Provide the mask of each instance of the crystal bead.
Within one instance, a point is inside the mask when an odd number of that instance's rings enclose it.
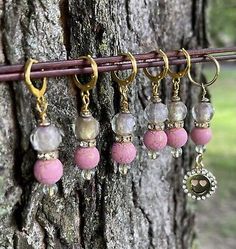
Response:
[[[168,117],[170,121],[180,121],[184,120],[187,114],[187,109],[186,105],[182,102],[180,101],[176,101],[178,102],[171,102],[168,106],[169,113]]]
[[[127,175],[128,171],[130,168],[130,166],[126,164],[119,164],[118,169],[119,169],[119,173],[122,175]]]
[[[197,153],[201,154],[205,152],[206,148],[206,146],[204,145],[196,145],[195,150]]]
[[[182,149],[180,148],[173,148],[171,151],[173,157],[175,158],[179,158],[182,154]]]
[[[150,102],[146,107],[144,111],[144,116],[146,120],[150,123],[162,123],[166,121],[168,117],[168,110],[166,105],[160,102],[158,103]]]
[[[153,160],[157,159],[158,158],[160,154],[158,152],[154,151],[152,151],[148,150],[148,157]]]
[[[79,116],[78,117],[76,120],[75,127],[75,135],[77,139],[82,140],[88,140],[95,139],[99,133],[99,122],[92,116],[85,117]]]
[[[195,121],[198,122],[202,123],[205,122],[209,122],[213,117],[214,113],[214,109],[211,103],[207,102],[201,102],[197,104],[192,108],[192,115]]]
[[[117,113],[113,118],[111,122],[112,126],[112,130],[117,134],[121,136],[126,136],[132,134],[134,131],[136,120],[136,118],[130,113]]]
[[[53,125],[50,125],[46,126],[40,126],[35,128],[32,132],[30,136],[30,141],[33,147],[36,151],[44,152],[48,152],[57,150],[58,147],[62,140],[62,134],[60,130]]]
[[[88,181],[92,179],[92,178],[95,174],[95,169],[90,169],[92,170],[82,170],[82,174],[81,172],[82,177],[84,180],[88,180]]]
[[[43,192],[44,194],[49,196],[50,197],[51,197],[57,194],[58,190],[58,188],[56,184],[52,184],[54,185],[45,185],[43,188]]]

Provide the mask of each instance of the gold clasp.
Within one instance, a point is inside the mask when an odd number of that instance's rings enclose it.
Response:
[[[37,102],[36,107],[39,113],[40,119],[40,123],[43,124],[45,123],[46,117],[46,113],[48,104],[44,96],[47,86],[47,80],[44,76],[43,81],[43,83],[41,89],[37,89],[32,83],[30,78],[31,68],[34,63],[38,63],[38,61],[33,59],[29,58],[25,64],[24,71],[24,77],[25,83],[32,94],[37,98]]]
[[[185,55],[186,59],[186,63],[187,63],[185,68],[182,71],[178,72],[172,72],[169,68],[169,72],[168,72],[170,76],[174,79],[181,78],[185,76],[189,71],[191,66],[190,56],[188,52],[183,48],[179,51],[181,52]]]
[[[125,79],[122,79],[117,76],[116,72],[112,72],[111,75],[112,75],[112,79],[117,82],[120,86],[126,86],[130,84],[131,84],[131,82],[135,79],[137,72],[137,63],[135,58],[129,51],[128,53],[124,53],[120,55],[122,56],[126,56],[130,59],[132,66],[132,71],[130,75]]]
[[[152,95],[153,101],[160,102],[158,101],[162,101],[161,100],[159,96],[159,92],[160,82],[163,78],[165,78],[168,72],[169,68],[169,63],[167,55],[160,49],[158,51],[161,55],[164,62],[163,70],[158,74],[154,75],[149,72],[147,68],[144,68],[143,70],[145,75],[151,80],[152,84]]]
[[[81,91],[82,104],[81,113],[85,114],[89,114],[90,113],[88,108],[90,101],[90,97],[89,99],[90,93],[89,95],[89,90],[92,90],[96,85],[98,77],[98,69],[97,64],[93,58],[90,55],[86,56],[82,56],[77,59],[81,59],[88,60],[91,65],[93,72],[93,73],[89,82],[85,84],[82,84],[78,79],[76,75],[73,75],[72,77],[73,81],[75,84]]]
[[[112,77],[113,80],[118,83],[119,87],[119,90],[121,94],[121,98],[120,103],[121,107],[121,111],[125,113],[129,113],[128,97],[127,92],[128,94],[128,85],[132,83],[132,82],[135,78],[137,73],[137,63],[135,57],[129,52],[127,53],[120,54],[123,56],[127,56],[130,60],[132,65],[132,71],[130,75],[127,78],[123,79],[119,78],[116,73],[117,72],[113,72],[111,73]]]
[[[194,84],[199,86],[202,87],[204,86],[205,87],[212,85],[217,79],[219,75],[220,71],[220,66],[218,61],[211,55],[207,55],[204,57],[206,57],[213,61],[213,62],[215,66],[215,70],[216,68],[215,74],[212,80],[208,82],[202,83],[197,82],[192,78],[190,70],[188,72],[188,77],[190,81]]]
[[[91,65],[93,72],[92,77],[91,75],[91,80],[87,83],[86,84],[82,84],[78,79],[76,75],[73,75],[72,78],[77,87],[81,89],[82,92],[85,92],[90,90],[94,88],[96,85],[98,77],[98,70],[97,65],[94,59],[89,55],[87,56],[82,56],[77,59],[81,59],[88,60]]]
[[[202,89],[202,96],[201,101],[208,101],[210,100],[206,97],[207,93],[207,87],[213,84],[218,78],[220,71],[220,66],[218,61],[211,55],[206,55],[206,57],[213,61],[213,62],[215,66],[215,74],[212,80],[208,82],[202,83],[204,82],[197,82],[192,78],[190,70],[188,72],[188,77],[191,82],[196,85],[201,87]]]
[[[47,82],[46,78],[43,78],[43,83],[41,89],[37,89],[32,83],[30,78],[31,68],[34,63],[38,63],[38,61],[34,59],[29,58],[25,64],[24,79],[26,84],[28,88],[35,97],[40,98],[45,94],[47,86]]]

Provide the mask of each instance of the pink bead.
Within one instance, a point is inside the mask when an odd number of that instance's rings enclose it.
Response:
[[[193,142],[197,145],[205,145],[211,140],[212,136],[212,132],[210,128],[199,128],[195,127],[191,132],[191,138]]]
[[[120,164],[129,164],[135,159],[136,155],[136,149],[132,142],[128,142],[130,143],[114,143],[112,147],[112,157],[114,161]]]
[[[78,168],[86,170],[89,170],[95,168],[98,164],[100,160],[100,155],[98,149],[95,147],[79,147],[75,152],[74,156],[75,162]]]
[[[38,182],[42,183],[43,184],[50,185],[54,184],[58,181],[59,181],[63,174],[63,166],[60,160],[58,159],[53,159],[51,160],[37,160],[34,166],[34,175]]]
[[[153,151],[157,151],[162,149],[166,146],[167,142],[167,136],[165,132],[163,131],[149,130],[145,132],[144,137],[144,143],[147,148],[148,149]]]
[[[166,132],[168,140],[167,139],[167,144],[173,148],[180,148],[185,145],[188,139],[188,135],[185,129],[183,128],[171,128],[172,129],[168,129]]]

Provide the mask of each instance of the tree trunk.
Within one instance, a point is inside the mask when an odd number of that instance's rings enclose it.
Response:
[[[49,79],[47,94],[49,105],[48,114],[52,123],[61,128],[65,134],[60,150],[60,159],[64,165],[64,176],[58,185],[60,190],[55,197],[50,198],[42,194],[42,186],[33,179],[32,169],[36,156],[29,142],[29,136],[36,123],[35,99],[22,82],[0,84],[0,158],[0,220],[0,248],[37,249],[67,248],[122,249],[190,249],[193,238],[193,216],[187,208],[186,198],[181,189],[183,170],[189,168],[192,160],[192,147],[189,143],[185,148],[182,158],[173,161],[168,147],[155,161],[148,160],[140,141],[146,126],[142,111],[147,103],[150,92],[150,83],[140,71],[131,87],[130,98],[131,109],[138,119],[135,144],[139,150],[137,158],[131,169],[125,177],[118,174],[111,160],[110,151],[113,139],[110,121],[119,108],[119,94],[108,73],[99,75],[99,81],[91,97],[91,110],[102,126],[98,141],[98,147],[101,152],[101,160],[95,176],[90,182],[85,182],[73,163],[73,152],[78,144],[71,128],[80,106],[80,96],[78,90],[74,88],[68,78]],[[62,60],[90,54],[96,57],[112,55],[125,51],[136,53],[146,52],[161,48],[165,50],[206,46],[204,15],[204,0],[184,0],[167,1],[161,0],[145,0],[141,1],[129,0],[89,0],[83,1],[69,0],[37,0],[33,1],[21,0],[4,0],[2,4],[1,18],[2,36],[1,62],[10,64],[23,63],[30,57],[43,61],[50,60]],[[190,109],[194,97],[190,84],[183,79],[181,87],[181,96]],[[167,78],[162,88],[163,99],[168,100],[171,92],[171,80]],[[185,122],[188,130],[191,124],[189,117]]]

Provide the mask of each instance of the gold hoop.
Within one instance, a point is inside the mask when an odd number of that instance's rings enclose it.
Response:
[[[180,50],[178,51],[181,52],[185,55],[187,64],[185,68],[181,71],[176,73],[177,72],[172,72],[169,68],[168,74],[169,72],[169,75],[173,78],[181,78],[185,76],[190,69],[191,65],[190,56],[188,52],[183,48]]]
[[[167,74],[169,69],[169,63],[167,55],[160,49],[159,49],[157,53],[160,53],[164,62],[163,71],[156,75],[152,75],[148,70],[149,69],[145,68],[143,70],[145,75],[153,82],[157,82],[164,78]]]
[[[112,72],[111,75],[112,75],[112,79],[117,82],[120,86],[126,86],[130,84],[135,78],[137,73],[137,63],[135,58],[129,51],[128,53],[124,53],[120,54],[123,56],[127,56],[130,60],[132,65],[132,70],[131,75],[126,78],[127,79],[122,79],[117,76],[116,72]]]
[[[89,61],[89,62],[91,65],[93,72],[92,77],[91,75],[91,80],[87,83],[86,84],[82,84],[78,79],[76,75],[73,75],[72,78],[76,86],[81,89],[82,92],[85,92],[90,90],[94,88],[96,85],[98,77],[98,71],[97,64],[93,58],[89,55],[87,56],[82,56],[77,59],[83,59]]]
[[[45,78],[43,78],[43,83],[41,89],[37,89],[32,83],[30,78],[31,68],[34,63],[38,63],[38,61],[30,58],[26,61],[24,69],[24,80],[28,88],[35,97],[40,98],[45,94],[47,86],[47,79]]]
[[[214,57],[210,55],[206,55],[205,57],[207,57],[214,62],[216,70],[215,74],[212,80],[208,82],[204,83],[201,83],[197,82],[194,80],[193,79],[191,75],[190,70],[188,72],[188,77],[190,81],[194,84],[203,88],[211,85],[216,81],[219,75],[220,71],[220,66],[218,62]]]

